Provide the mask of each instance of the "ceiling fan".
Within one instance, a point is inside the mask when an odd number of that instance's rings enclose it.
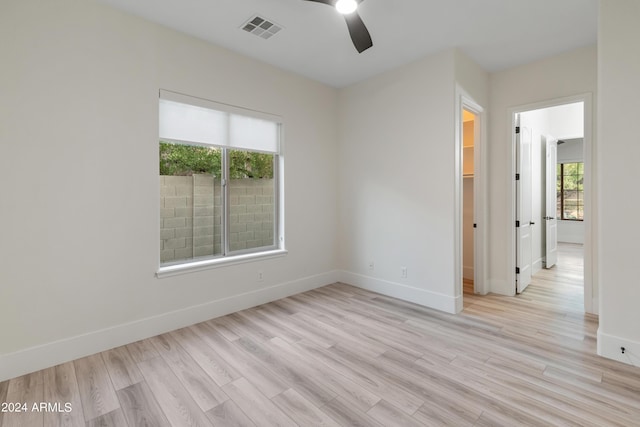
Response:
[[[304,0],[325,4],[336,8],[338,12],[344,15],[347,25],[348,30],[356,50],[361,53],[369,48],[373,45],[370,34],[358,13],[357,10],[358,5],[365,0]]]

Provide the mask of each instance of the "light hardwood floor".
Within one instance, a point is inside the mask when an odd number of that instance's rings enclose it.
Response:
[[[640,369],[598,357],[595,352],[596,317],[582,313],[581,267],[571,252],[579,252],[580,246],[564,248],[559,265],[536,276],[532,285],[519,297],[465,295],[466,309],[456,317],[342,284],[336,284],[230,315],[0,383],[0,402],[70,402],[72,410],[67,413],[48,412],[0,413],[0,426],[297,426],[539,426],[640,426]]]

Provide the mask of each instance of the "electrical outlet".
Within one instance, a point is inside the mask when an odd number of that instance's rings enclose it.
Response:
[[[401,269],[401,278],[407,278],[407,268],[406,266],[402,266]]]
[[[261,271],[260,269],[257,273],[257,279],[259,282],[263,281],[264,277],[262,269]]]
[[[374,266],[374,261],[370,261],[368,265],[369,272],[370,271],[374,271],[375,265]]]

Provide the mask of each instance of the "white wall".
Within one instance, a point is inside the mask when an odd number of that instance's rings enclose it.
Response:
[[[547,108],[543,109],[548,119],[546,133],[552,135],[558,139],[571,139],[584,137],[584,107],[582,102],[576,102]]]
[[[89,1],[79,0],[4,0],[0,12],[0,121],[0,176],[4,182],[0,209],[4,233],[0,242],[0,380],[202,320],[335,281],[336,237],[337,217],[336,119],[337,91],[333,89]],[[154,278],[159,262],[158,89],[167,89],[283,116],[285,124],[285,203],[287,256],[162,279]],[[257,269],[264,270],[264,282],[257,282]]]
[[[453,263],[454,149],[454,56],[452,51],[447,51],[383,74],[340,91],[339,197],[340,215],[340,261],[346,280],[350,283],[447,311],[454,312],[456,307]],[[407,278],[401,278],[401,266],[407,266]],[[369,270],[369,262],[375,262],[374,271]]]
[[[640,202],[637,197],[628,197],[637,194],[637,181],[634,177],[640,152],[640,145],[636,133],[629,131],[629,124],[635,122],[640,114],[638,99],[640,95],[640,57],[637,53],[637,41],[640,37],[640,3],[636,0],[609,0],[600,2],[598,49],[599,118],[598,125],[599,132],[598,136],[603,145],[597,149],[600,228],[599,241],[599,281],[601,285],[600,325],[598,335],[598,354],[640,366],[640,313],[638,306],[640,300],[640,287],[638,283],[638,243],[640,239],[640,229],[628,226],[636,223]],[[624,355],[620,350],[621,346],[627,347]],[[621,209],[621,197],[624,201]]]
[[[489,99],[490,95],[489,88],[489,74],[476,63],[462,52],[458,49],[454,50],[455,70],[455,79],[458,86],[468,97],[482,108],[487,109],[489,105]]]
[[[579,244],[584,244],[585,234],[585,229],[583,221],[564,221],[560,220],[558,223],[558,235],[557,233],[558,242],[570,243]]]
[[[462,247],[462,255],[454,250],[454,262],[458,257],[462,258],[461,266],[462,272],[462,277],[475,278],[475,291],[486,295],[487,289],[485,285],[486,275],[486,261],[488,257],[486,233],[488,228],[487,223],[487,181],[488,171],[486,159],[487,155],[488,131],[487,121],[489,102],[489,74],[463,53],[459,50],[454,50],[456,91],[455,120],[457,130],[460,130],[459,124],[463,119],[460,115],[463,107],[474,109],[478,109],[473,124],[474,132],[473,151],[473,164],[475,173],[473,179],[462,179],[462,195],[455,194],[462,199],[462,209],[455,205],[453,209],[462,211],[462,218],[454,220],[454,227],[463,229],[460,237],[454,229],[454,237],[459,240]],[[455,296],[462,298],[463,293],[462,286],[458,286]],[[456,133],[456,145],[464,146],[460,135]],[[464,164],[462,170],[457,172],[458,176],[464,172]],[[473,237],[465,241],[465,234]],[[473,223],[477,223],[477,229],[473,229]]]
[[[514,208],[512,198],[513,178],[510,173],[513,160],[510,156],[512,140],[510,127],[511,111],[517,107],[555,99],[589,93],[595,96],[596,88],[596,47],[590,46],[569,52],[508,70],[491,74],[490,135],[488,158],[489,166],[489,252],[491,256],[488,266],[489,285],[493,292],[509,295],[514,293],[515,287],[510,278],[512,277],[513,243],[510,238],[513,234],[511,216]],[[594,295],[598,294],[594,283]]]
[[[451,49],[343,89],[340,93],[339,195],[340,217],[340,259],[344,280],[349,283],[453,313],[461,309],[461,266],[457,284],[454,258],[455,236],[460,236],[455,219],[456,196],[461,198],[461,192],[456,192],[456,123],[454,111],[457,83],[478,102],[485,102],[488,91],[487,74],[460,52]],[[401,278],[401,267],[407,267],[407,278]],[[374,270],[369,269],[370,262],[374,262]]]
[[[575,138],[573,139],[563,139],[564,143],[558,145],[557,156],[558,163],[575,162],[580,162],[584,160],[584,145],[583,138]]]

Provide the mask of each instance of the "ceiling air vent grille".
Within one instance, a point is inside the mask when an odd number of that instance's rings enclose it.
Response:
[[[243,30],[260,37],[264,39],[268,39],[283,29],[281,26],[260,16],[256,15],[244,23],[241,28]]]

